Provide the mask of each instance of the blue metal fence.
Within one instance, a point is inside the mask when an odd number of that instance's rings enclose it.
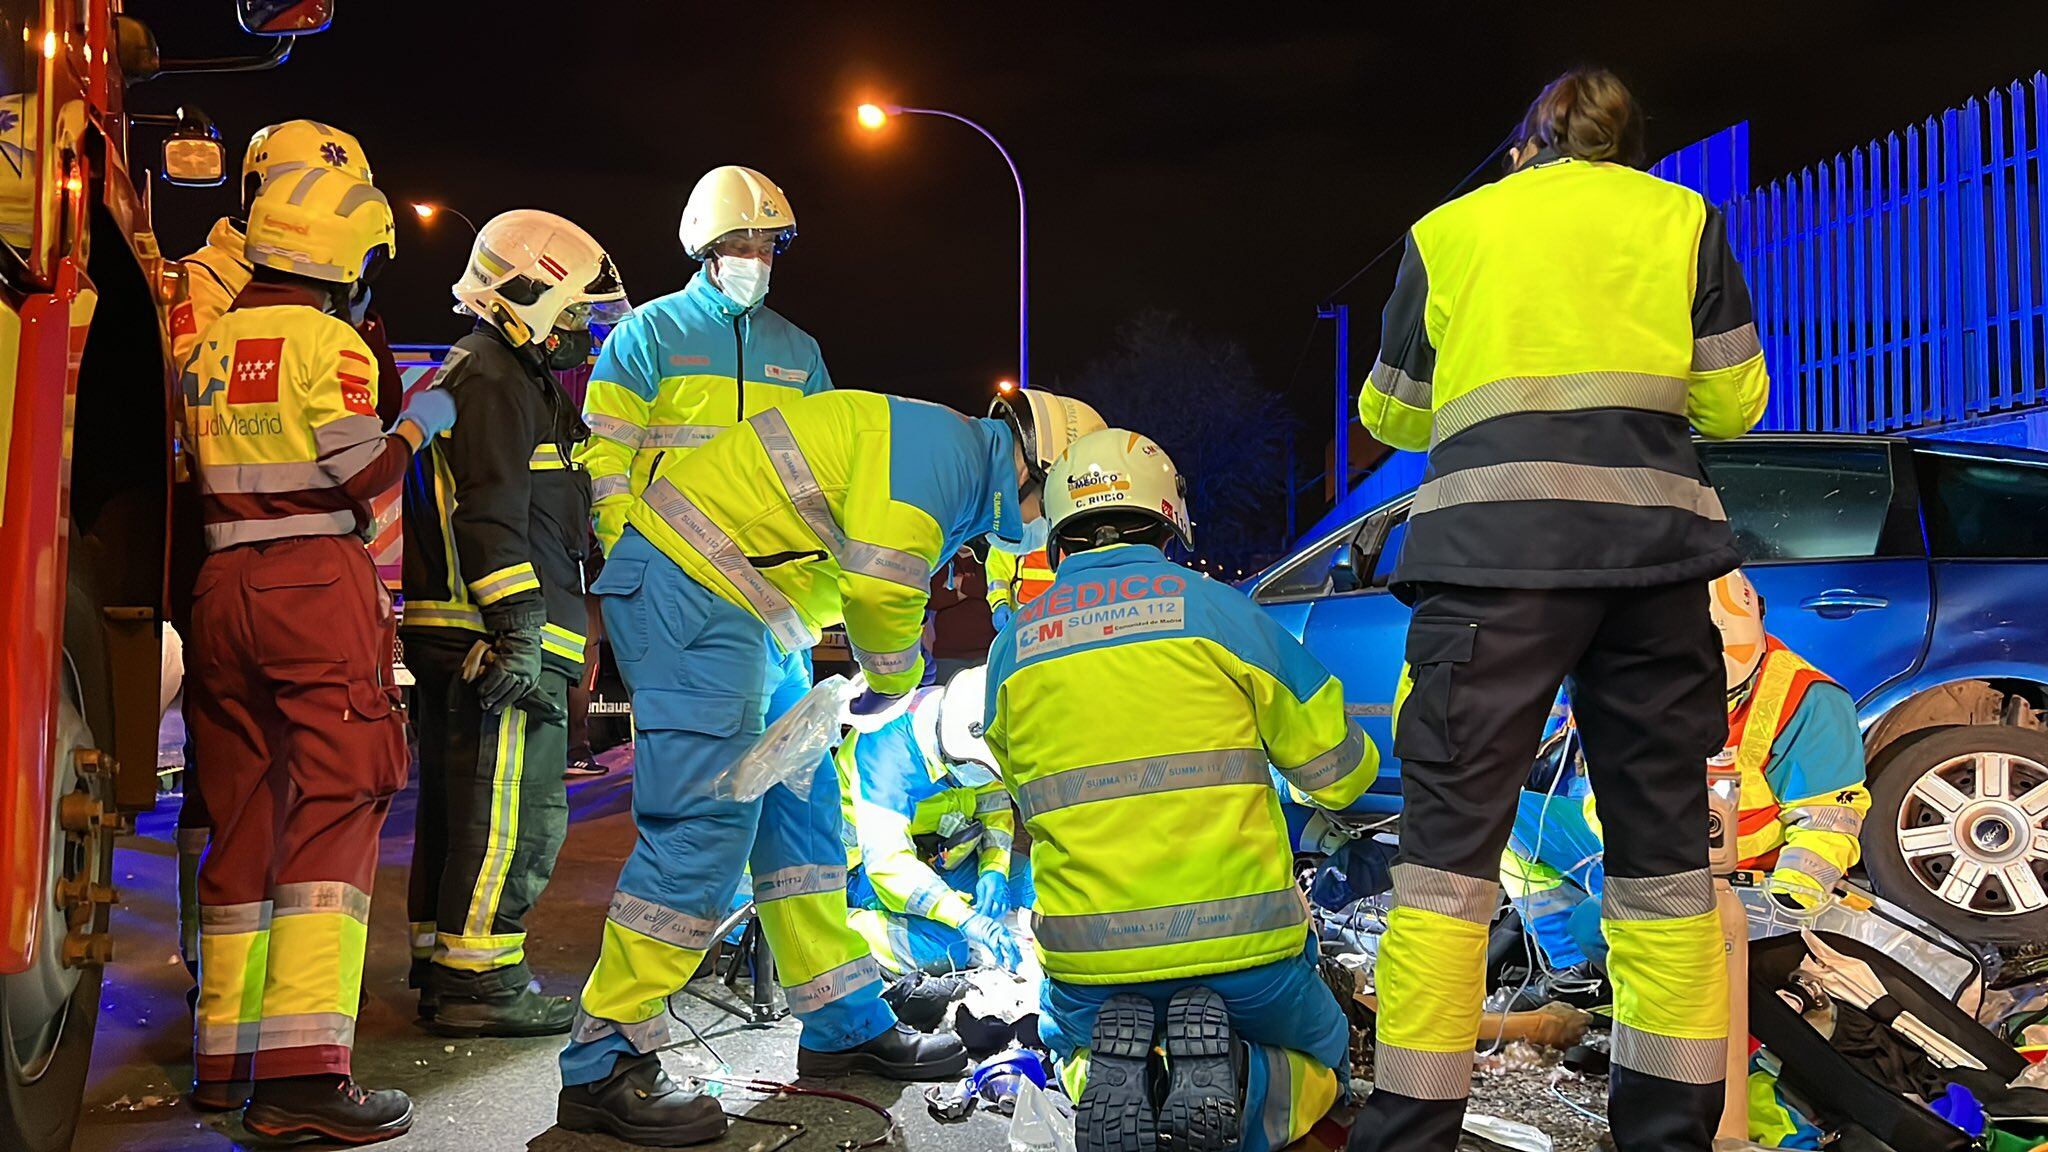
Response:
[[[2048,299],[2042,277],[2048,266],[2048,202],[2042,128],[2048,113],[2048,76],[2036,75],[1763,186],[1722,206],[1753,294],[1774,389],[1765,428],[1865,432],[1905,431],[1952,426],[2048,403]]]

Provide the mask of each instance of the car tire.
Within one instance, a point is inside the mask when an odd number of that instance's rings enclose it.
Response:
[[[1917,734],[1884,750],[1872,767],[1872,805],[1861,836],[1866,871],[1877,892],[1962,939],[1985,944],[2021,944],[2048,938],[2048,791],[2032,812],[2018,801],[2048,783],[2048,733],[2000,725],[1968,725]]]

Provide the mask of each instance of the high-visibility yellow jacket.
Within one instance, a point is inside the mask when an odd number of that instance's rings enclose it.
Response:
[[[1529,167],[1441,206],[1414,225],[1383,322],[1382,346],[1359,403],[1364,428],[1391,447],[1430,452],[1393,580],[1399,592],[1424,582],[1520,588],[1646,586],[1719,575],[1739,562],[1724,510],[1693,449],[1687,423],[1711,439],[1739,436],[1761,419],[1769,384],[1744,282],[1728,246],[1723,219],[1694,192],[1627,167],[1544,155]]]
[[[936,749],[923,746],[911,715],[905,714],[875,733],[850,735],[836,754],[848,842],[848,869],[862,868],[886,909],[958,927],[975,911],[968,897],[950,887],[938,873],[961,867],[972,853],[978,872],[1008,876],[1016,820],[1010,798],[1000,780],[973,789],[953,781]],[[949,826],[970,827],[978,820],[982,831],[978,839],[964,839],[940,855],[920,846],[950,835]]]
[[[1023,610],[990,657],[986,736],[1031,837],[1038,951],[1047,974],[1065,982],[1103,984],[1179,978],[1246,969],[1301,954],[1307,920],[1270,764],[1317,805],[1337,809],[1354,801],[1377,775],[1378,751],[1345,715],[1342,686],[1284,629],[1235,590],[1170,563],[1152,546],[1117,546],[1064,557],[1051,590]]]
[[[179,262],[182,270],[182,295],[171,307],[170,322],[174,359],[181,365],[189,357],[201,333],[222,315],[251,279],[252,269],[244,254],[245,237],[234,219],[222,217],[210,228],[206,244]]]
[[[1854,704],[1847,691],[1772,636],[1747,698],[1731,710],[1729,743],[1741,773],[1738,850],[1744,868],[1769,868],[1775,886],[1794,893],[1825,894],[1860,858],[1860,831],[1872,800],[1866,786],[1862,745]]]
[[[211,552],[241,544],[303,536],[365,534],[372,520],[367,501],[396,484],[411,456],[411,447],[403,437],[385,434],[375,414],[377,371],[368,349],[350,324],[312,306],[315,294],[294,287],[256,285],[200,335],[182,373],[186,423],[202,501],[207,546]]]
[[[786,651],[814,646],[822,629],[841,622],[870,686],[880,692],[903,693],[919,684],[923,665],[920,644],[931,576],[963,543],[992,531],[1004,539],[1022,539],[1013,435],[1000,419],[971,419],[935,404],[850,390],[809,396],[756,415],[693,452],[665,457],[625,519],[701,584],[761,619]]]
[[[1050,587],[1054,576],[1046,550],[1042,547],[1022,556],[997,547],[990,547],[985,568],[988,586],[987,599],[991,609],[1006,607],[1015,610],[1029,603]]]
[[[641,305],[607,336],[591,373],[583,415],[593,434],[577,455],[592,479],[597,536],[607,552],[617,540],[633,497],[638,496],[663,458],[687,454],[745,418],[833,387],[815,340],[765,305],[743,310],[699,271],[683,289]]]

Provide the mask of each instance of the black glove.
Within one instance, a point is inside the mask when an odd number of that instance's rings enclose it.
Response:
[[[544,694],[540,681],[542,662],[542,629],[546,619],[545,605],[534,603],[507,608],[484,608],[485,626],[492,632],[491,651],[475,685],[481,707],[493,715],[511,706],[522,707],[544,721],[566,721],[566,713]]]

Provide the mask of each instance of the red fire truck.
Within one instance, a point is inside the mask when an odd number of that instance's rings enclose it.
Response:
[[[177,288],[152,232],[151,182],[214,185],[226,178],[226,153],[209,119],[190,106],[171,117],[130,111],[130,86],[176,72],[260,70],[284,62],[297,35],[325,29],[333,0],[237,0],[219,5],[221,21],[234,11],[262,51],[243,57],[179,60],[162,57],[151,29],[121,11],[121,0],[0,0],[0,1149],[46,1152],[69,1147],[89,1061],[103,967],[113,952],[108,932],[113,838],[155,801],[161,634],[170,606],[177,411],[162,304]],[[135,137],[160,139],[156,173]]]

